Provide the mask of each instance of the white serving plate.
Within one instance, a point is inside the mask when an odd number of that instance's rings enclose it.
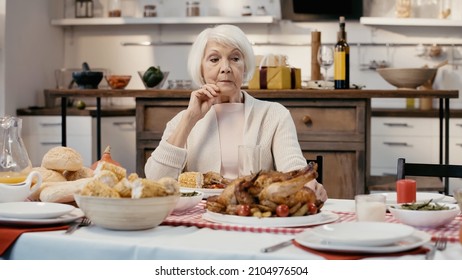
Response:
[[[75,207],[70,205],[58,203],[42,202],[8,202],[4,203],[0,203],[0,217],[8,218],[27,219],[49,219],[58,217],[71,212]]]
[[[376,222],[348,222],[346,223],[341,223],[318,226],[310,230],[311,234],[319,237],[328,242],[347,245],[362,246],[382,246],[391,244],[408,237],[414,233],[415,229],[411,226],[394,223]]]
[[[336,221],[340,217],[336,214],[328,211],[323,211],[317,214],[313,215],[294,217],[268,217],[264,218],[239,216],[237,215],[232,215],[222,214],[209,211],[203,214],[202,218],[209,221],[218,223],[227,224],[250,226],[267,227],[287,227],[310,226],[323,224],[332,222]]]
[[[437,202],[442,201],[445,197],[445,195],[437,193],[436,193],[417,192],[416,195],[416,202],[420,203],[421,202],[426,202],[432,199],[432,202]],[[386,204],[397,204],[397,193],[395,192],[387,192],[385,193],[379,193],[386,197]]]
[[[74,210],[67,214],[60,216],[56,218],[44,219],[26,219],[14,218],[0,217],[0,224],[26,225],[38,225],[59,224],[70,223],[84,216],[84,214],[80,209],[76,208]]]
[[[383,253],[392,253],[405,251],[417,248],[423,245],[431,240],[431,235],[422,231],[416,231],[410,236],[391,244],[383,246],[359,246],[353,245],[332,243],[325,240],[321,237],[317,235],[313,235],[311,231],[306,231],[295,236],[295,241],[303,246],[316,250],[337,252],[360,253],[380,254]]]
[[[209,196],[218,195],[222,193],[224,189],[212,189],[200,188],[196,188],[180,187],[180,190],[183,192],[188,192],[199,191],[203,193],[204,194],[203,197],[205,199],[209,197]]]

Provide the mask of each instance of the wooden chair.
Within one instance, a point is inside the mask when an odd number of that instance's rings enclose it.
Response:
[[[323,156],[319,155],[315,157],[317,158],[315,159],[307,159],[307,163],[312,162],[318,163],[316,164],[318,165],[317,170],[318,176],[316,180],[320,183],[322,184],[323,176]]]
[[[435,164],[413,163],[407,163],[404,158],[399,158],[397,166],[397,179],[403,179],[408,176],[419,176],[434,177],[445,178],[444,190],[444,194],[447,195],[449,194],[449,189],[448,178],[462,178],[462,165],[455,165]]]

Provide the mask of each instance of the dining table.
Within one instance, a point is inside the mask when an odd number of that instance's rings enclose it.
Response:
[[[214,222],[204,219],[205,207],[205,199],[193,208],[179,213],[173,212],[158,226],[151,229],[131,231],[122,231],[105,229],[95,225],[80,228],[72,234],[65,234],[64,230],[57,230],[23,233],[0,258],[7,260],[199,260],[290,260],[361,259],[401,259],[424,260],[426,255],[423,251],[410,250],[393,254],[348,254],[311,250],[299,245],[295,242],[274,252],[262,252],[263,248],[296,238],[300,234],[314,229],[320,225],[286,227],[230,224]],[[462,217],[460,213],[452,222],[437,228],[418,228],[433,237],[420,247],[429,250],[438,236],[444,235],[449,239],[445,250],[435,252],[435,260],[462,260],[462,247],[459,237],[459,231],[462,224]],[[335,214],[339,218],[329,223],[342,223],[355,222],[355,201],[347,199],[327,199],[320,212]],[[388,212],[385,223],[400,223]],[[454,198],[446,196],[443,200],[455,204]]]

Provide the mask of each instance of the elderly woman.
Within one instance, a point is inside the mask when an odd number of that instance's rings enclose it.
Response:
[[[280,104],[256,99],[241,89],[242,84],[250,79],[254,73],[255,59],[251,44],[240,28],[230,25],[220,25],[215,27],[206,29],[199,34],[189,54],[188,69],[193,81],[201,87],[192,91],[188,107],[173,118],[167,125],[160,143],[145,165],[145,173],[147,178],[157,179],[166,176],[177,178],[181,172],[190,171],[206,172],[211,171],[219,173],[226,178],[233,179],[238,176],[238,144],[261,145],[261,169],[266,170],[276,170],[284,172],[302,168],[307,164],[299,144],[294,123],[288,110]]]

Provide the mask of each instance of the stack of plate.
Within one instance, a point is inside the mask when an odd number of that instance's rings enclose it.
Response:
[[[404,251],[416,248],[431,240],[431,236],[424,232],[416,230],[410,226],[392,223],[370,222],[349,222],[347,223],[341,223],[322,225],[306,231],[296,236],[295,241],[306,247],[317,250],[356,253],[390,253]]]
[[[9,202],[5,203],[0,203],[0,224],[38,225],[57,224],[69,223],[83,217],[84,215],[82,211],[70,205],[58,203],[38,202]]]

